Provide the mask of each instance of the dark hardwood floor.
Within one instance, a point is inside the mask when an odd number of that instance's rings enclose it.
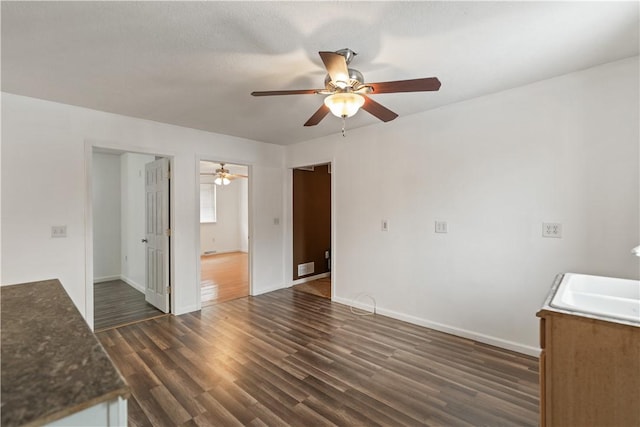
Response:
[[[242,252],[232,252],[229,253],[201,256],[201,300],[202,306],[205,306],[238,298],[245,297],[249,294],[248,259],[248,253]]]
[[[246,297],[203,308],[200,312],[160,318],[96,334],[132,388],[129,409],[129,426],[310,426],[331,425],[354,426],[536,426],[538,422],[538,363],[536,359],[381,316],[354,316],[348,307],[310,294],[285,289],[255,297]]]
[[[104,282],[94,284],[94,330],[98,331],[156,317],[166,315],[164,313],[145,301],[145,295],[121,280],[115,280],[113,281]]]

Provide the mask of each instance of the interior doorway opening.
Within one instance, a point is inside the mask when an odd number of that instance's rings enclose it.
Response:
[[[153,155],[102,149],[93,146],[91,168],[93,273],[92,284],[94,330],[100,331],[165,315],[170,312],[170,212],[169,159]]]
[[[250,256],[249,233],[249,169],[246,165],[234,164],[217,161],[201,160],[199,164],[199,201],[200,221],[199,225],[200,241],[200,298],[202,307],[247,296],[250,294],[249,260]]]
[[[293,262],[292,281],[294,290],[309,293],[325,298],[331,299],[331,231],[331,163],[296,168],[293,170],[292,231],[293,240],[292,245]]]

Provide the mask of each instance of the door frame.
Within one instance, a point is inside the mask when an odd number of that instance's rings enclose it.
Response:
[[[93,162],[92,155],[95,148],[116,154],[133,153],[151,155],[168,158],[171,176],[169,183],[169,228],[173,228],[174,208],[174,171],[174,161],[175,153],[152,149],[131,144],[86,139],[84,144],[85,176],[85,266],[85,319],[91,330],[94,331],[94,316],[93,251],[93,190],[92,186],[93,170]],[[171,292],[170,297],[170,313],[174,313],[175,307],[175,255],[170,241],[170,250],[169,263]]]
[[[294,285],[293,273],[293,170],[297,168],[328,164],[330,165],[331,174],[331,241],[330,254],[331,266],[330,270],[331,278],[331,300],[334,301],[336,297],[336,292],[339,284],[337,262],[338,257],[337,246],[337,238],[336,215],[337,210],[336,195],[336,169],[336,161],[334,157],[322,158],[304,162],[300,162],[287,166],[286,177],[286,184],[285,211],[287,215],[287,223],[285,241],[285,245],[284,270],[286,286],[290,287]]]
[[[196,185],[194,186],[195,196],[195,210],[194,223],[196,239],[197,255],[195,262],[196,264],[196,310],[201,310],[202,306],[201,293],[201,256],[200,252],[201,244],[200,219],[200,161],[205,161],[243,166],[247,167],[248,183],[247,181],[248,235],[249,239],[248,246],[248,263],[249,295],[254,295],[253,290],[253,255],[254,251],[253,226],[253,174],[252,169],[253,165],[245,161],[235,160],[220,156],[205,154],[196,154],[195,165],[195,179]]]

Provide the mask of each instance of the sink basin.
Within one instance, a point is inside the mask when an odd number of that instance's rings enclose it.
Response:
[[[565,273],[553,297],[550,302],[550,306],[561,309],[617,319],[633,322],[640,323],[640,281],[570,273]]]

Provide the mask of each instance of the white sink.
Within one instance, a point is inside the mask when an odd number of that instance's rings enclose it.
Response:
[[[561,309],[608,317],[632,322],[640,323],[640,281],[569,273],[565,273],[549,305]]]

